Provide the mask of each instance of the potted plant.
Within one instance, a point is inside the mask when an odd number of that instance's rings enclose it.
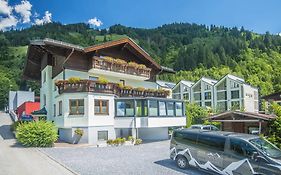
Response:
[[[75,144],[79,143],[80,140],[84,133],[84,131],[82,129],[78,128],[76,128],[74,132],[74,137],[73,144]]]

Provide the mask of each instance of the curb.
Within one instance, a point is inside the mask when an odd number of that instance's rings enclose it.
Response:
[[[80,174],[73,170],[68,167],[55,159],[55,158],[51,156],[37,148],[36,150],[49,158],[60,165],[64,168],[66,169],[75,175],[80,175]]]

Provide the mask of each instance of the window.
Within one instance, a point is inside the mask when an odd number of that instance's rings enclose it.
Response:
[[[203,89],[207,90],[211,90],[211,86],[207,84],[205,84],[205,88]]]
[[[180,86],[178,85],[177,87],[173,89],[173,93],[180,93]]]
[[[98,131],[98,139],[99,141],[103,141],[108,140],[108,131]]]
[[[53,114],[54,118],[56,115],[56,104],[53,105],[54,108],[53,111],[54,109]]]
[[[98,77],[94,76],[89,76],[89,80],[96,81],[98,81]]]
[[[197,83],[199,84],[194,87],[194,92],[200,92],[201,90],[201,83]]]
[[[158,116],[158,105],[156,100],[150,100],[149,103],[149,115],[152,116]]]
[[[47,72],[43,71],[43,83],[46,82],[46,73]]]
[[[183,87],[183,92],[188,92],[189,88],[186,86]]]
[[[46,106],[46,95],[44,93],[43,98],[43,105]]]
[[[196,144],[197,140],[197,135],[196,133],[192,133],[178,132],[174,132],[173,137],[176,141],[184,144],[190,144],[188,143],[195,144]]]
[[[217,100],[226,100],[227,98],[227,92],[225,91],[221,91],[223,92],[217,92]]]
[[[180,97],[181,99],[180,94],[174,94],[172,95],[173,99],[180,99]]]
[[[72,99],[74,100],[69,100],[70,110],[70,115],[79,115],[84,114],[84,100],[82,99]]]
[[[177,102],[175,103],[176,107],[176,116],[182,116],[183,114],[183,107],[182,102]]]
[[[167,115],[166,112],[166,103],[162,101],[159,101],[159,115],[162,116],[166,116]]]
[[[225,101],[221,102],[217,102],[217,108],[218,112],[226,111],[227,109],[227,102]]]
[[[204,97],[205,95],[205,100],[210,100],[211,98],[211,92],[205,92]]]
[[[254,152],[257,152],[251,145],[241,140],[237,139],[232,139],[231,137],[230,142],[230,149],[233,153],[241,156],[245,156],[250,157],[252,156]]]
[[[109,104],[109,100],[97,100],[96,98],[95,103],[95,109],[94,107],[95,111],[95,114],[102,115],[100,114],[108,115],[109,113],[109,107],[108,109]]]
[[[59,101],[59,115],[62,115],[62,101]]]
[[[170,116],[174,116],[174,102],[167,102],[167,115]]]
[[[201,100],[201,93],[194,93],[194,100],[197,101]]]
[[[206,134],[199,134],[198,137],[198,145],[201,146],[208,148],[214,149],[220,151],[224,151],[225,142],[225,138],[220,136],[214,136]]]
[[[211,107],[211,102],[209,101],[207,102],[205,102],[205,106],[207,107]]]
[[[147,102],[146,100],[136,100],[136,116],[140,117],[145,116],[147,116],[148,111]]]
[[[239,110],[240,108],[240,102],[238,101],[232,101],[231,104],[231,110]]]
[[[124,101],[117,101],[116,104],[116,112],[117,116],[127,116],[131,117],[134,116],[134,101],[132,100],[128,100]]]
[[[236,91],[231,91],[231,99],[238,99],[239,97],[239,90],[234,90]]]
[[[184,101],[185,100],[189,100],[189,93],[184,93],[183,96]]]
[[[217,87],[217,90],[226,90],[226,81],[224,79],[224,81],[220,83]]]
[[[231,89],[239,88],[239,84],[235,82],[231,81],[230,85],[231,83]]]

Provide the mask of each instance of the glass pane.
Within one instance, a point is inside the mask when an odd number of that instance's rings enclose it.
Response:
[[[137,103],[136,108],[136,116],[142,116],[143,104],[142,106],[143,102],[144,101],[138,100],[135,102]]]
[[[226,100],[227,94],[227,92],[225,91],[221,91],[223,92],[218,92],[217,95],[217,100]]]
[[[70,112],[71,114],[75,114],[77,111],[76,112],[76,107],[70,107]]]
[[[84,106],[84,100],[78,100],[78,106]]]
[[[144,116],[147,116],[148,114],[148,107],[147,100],[143,101],[143,112]]]
[[[217,110],[220,112],[227,110],[227,102],[225,101],[221,102],[218,102],[217,105]]]
[[[150,116],[158,116],[158,108],[157,101],[155,100],[150,100],[149,103],[149,112]]]
[[[183,96],[184,101],[185,100],[189,100],[189,93],[184,93]]]
[[[194,92],[200,92],[201,90],[201,83],[197,84],[194,88]]]
[[[211,98],[211,92],[205,92],[204,96],[205,94],[205,100],[210,100]]]
[[[240,108],[240,102],[238,101],[232,101],[231,104],[231,110],[239,110]]]
[[[168,116],[174,116],[174,103],[172,102],[167,102],[167,110]]]
[[[108,131],[98,131],[98,140],[108,140]]]
[[[224,79],[224,81],[220,83],[217,87],[217,90],[226,90],[226,81]]]
[[[173,95],[173,99],[180,99],[180,94],[173,94],[172,97]]]
[[[125,102],[121,101],[118,101],[116,104],[117,108],[116,112],[117,110],[117,116],[125,116]]]
[[[72,107],[76,106],[76,100],[70,100],[70,106]]]
[[[78,113],[80,114],[84,114],[84,106],[79,106],[78,109]]]
[[[125,111],[126,116],[134,116],[134,102],[131,100],[127,100],[129,101],[125,101],[125,110],[126,112]]]
[[[194,93],[194,100],[197,101],[201,100],[201,93]]]
[[[176,116],[182,116],[183,115],[183,111],[182,107],[183,107],[181,102],[177,102],[175,103],[176,105]]]
[[[166,116],[166,103],[165,102],[161,102],[160,100],[159,105],[159,115],[162,116]]]
[[[180,86],[176,87],[173,91],[173,93],[180,93]]]
[[[239,90],[235,90],[237,91],[231,91],[231,98],[234,99],[238,99],[239,97]]]
[[[210,107],[211,107],[211,102],[205,102],[205,106]]]

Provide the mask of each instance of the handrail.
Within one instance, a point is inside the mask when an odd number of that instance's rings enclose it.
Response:
[[[12,110],[10,110],[9,113],[11,117],[14,122],[18,121],[18,117],[16,113]]]

